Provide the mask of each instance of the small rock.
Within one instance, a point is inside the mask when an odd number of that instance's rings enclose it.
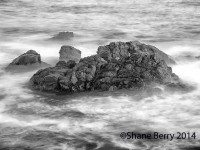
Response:
[[[41,63],[41,58],[40,54],[39,54],[35,51],[34,50],[30,50],[25,53],[16,58],[12,61],[11,65],[27,65],[37,63]]]
[[[73,32],[59,32],[59,33],[55,35],[50,39],[53,40],[62,40],[60,41],[65,40],[69,40],[74,37],[74,36]]]
[[[47,68],[45,67],[50,67],[50,65],[46,63],[41,61],[41,56],[37,52],[33,50],[30,50],[25,53],[14,59],[5,69],[6,71],[17,72],[24,72],[33,70],[38,69]]]
[[[70,60],[75,60],[73,61],[78,62],[81,58],[81,51],[71,46],[69,46],[65,45],[61,47],[60,52],[59,51],[60,56],[59,60],[61,61],[65,61],[68,62]]]

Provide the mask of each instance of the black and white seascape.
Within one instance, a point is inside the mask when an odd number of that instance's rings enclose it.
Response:
[[[82,0],[0,0],[0,150],[200,150],[200,0]]]

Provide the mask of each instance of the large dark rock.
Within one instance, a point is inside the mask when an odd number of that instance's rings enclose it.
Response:
[[[95,90],[108,90],[112,91],[117,89],[128,88],[140,88],[145,86],[151,83],[167,84],[177,84],[180,82],[178,76],[173,73],[171,67],[168,67],[166,62],[174,62],[167,55],[156,48],[152,46],[143,44],[138,42],[113,42],[108,45],[99,47],[96,55],[91,56],[83,58],[75,65],[68,65],[61,62],[54,67],[41,70],[34,74],[30,80],[31,85],[36,89],[48,91],[63,91],[67,93],[72,92],[86,91]],[[63,66],[65,67],[58,67]]]
[[[53,40],[59,40],[57,41],[69,40],[74,37],[74,36],[73,32],[59,32],[59,33],[55,35],[50,39]]]
[[[68,62],[70,60],[75,60],[73,61],[78,62],[81,58],[81,51],[71,46],[65,45],[63,46],[62,46],[59,52],[60,55],[59,59],[60,61],[64,61]]]
[[[39,69],[47,67],[50,67],[50,65],[48,65],[48,64],[41,61],[41,56],[37,52],[33,50],[30,50],[25,53],[14,59],[5,69],[5,70],[13,72],[30,71],[35,69]]]

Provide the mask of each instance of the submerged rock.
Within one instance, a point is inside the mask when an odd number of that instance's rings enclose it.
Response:
[[[75,60],[73,61],[78,62],[81,58],[81,51],[71,46],[63,45],[65,46],[62,46],[59,52],[60,56],[59,59],[60,61],[64,61],[68,62],[70,60]]]
[[[156,48],[152,46],[143,44],[135,41],[136,42],[113,42],[108,45],[99,47],[96,55],[91,56],[83,58],[76,64],[67,62],[66,63],[60,62],[54,67],[43,69],[35,73],[30,80],[31,85],[36,89],[40,90],[57,92],[56,91],[69,93],[74,92],[86,91],[97,90],[108,90],[113,91],[117,89],[128,88],[140,88],[145,86],[153,82],[161,84],[177,84],[180,82],[178,76],[173,73],[171,67],[167,67],[167,63],[173,63],[174,61],[166,54],[162,52]],[[73,64],[67,66],[67,63]],[[63,66],[65,67],[58,67]]]
[[[180,54],[179,54],[176,56],[175,57],[176,60],[185,61],[198,61],[200,58],[200,56],[197,55],[190,52],[184,52]]]
[[[53,40],[62,40],[60,41],[65,40],[69,40],[74,37],[74,36],[73,32],[59,32],[59,33],[55,35],[50,39]]]
[[[5,70],[13,72],[30,71],[30,70],[39,69],[47,67],[50,67],[50,65],[48,65],[48,64],[41,61],[41,57],[40,54],[39,54],[34,50],[30,50],[25,53],[14,59],[5,69]]]

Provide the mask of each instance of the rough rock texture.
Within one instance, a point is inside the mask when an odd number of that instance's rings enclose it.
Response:
[[[36,89],[40,90],[49,91],[63,91],[67,93],[74,92],[96,90],[108,90],[112,91],[117,89],[128,88],[140,88],[153,82],[161,84],[175,84],[179,83],[178,76],[173,73],[171,67],[167,66],[166,62],[172,61],[168,56],[156,48],[152,46],[147,45],[137,42],[113,42],[108,45],[99,47],[96,55],[91,56],[83,58],[75,65],[67,65],[67,63],[60,62],[54,67],[48,68],[41,70],[34,74],[30,80],[31,85]]]
[[[115,42],[111,43],[108,45],[104,46],[100,46],[98,49],[97,54],[98,54],[106,60],[108,60],[108,61],[114,57],[115,59],[119,59],[121,57],[119,56],[126,57],[130,57],[127,55],[130,55],[132,53],[138,53],[142,54],[149,53],[150,55],[153,53],[155,57],[155,59],[164,60],[168,65],[175,64],[175,61],[166,54],[155,47],[151,45],[149,45],[143,44],[137,41],[132,41],[134,42],[125,42],[127,43],[119,42]]]
[[[68,62],[70,60],[75,60],[73,61],[78,62],[81,58],[81,51],[71,46],[69,46],[65,45],[61,47],[60,52],[59,51],[60,56],[59,60],[61,61],[65,61]]]
[[[8,71],[14,71],[12,72],[20,71],[18,72],[22,71],[26,71],[27,69],[27,71],[33,69],[38,69],[46,67],[47,67],[51,66],[41,61],[41,56],[37,52],[33,50],[30,50],[25,53],[14,59],[5,69]]]
[[[59,33],[55,35],[50,39],[53,40],[62,40],[60,41],[65,40],[69,40],[74,37],[74,36],[73,32],[59,32]]]
[[[55,67],[60,68],[68,68],[72,69],[76,64],[77,63],[73,60],[69,60],[68,62],[64,61],[60,61],[57,63]]]

